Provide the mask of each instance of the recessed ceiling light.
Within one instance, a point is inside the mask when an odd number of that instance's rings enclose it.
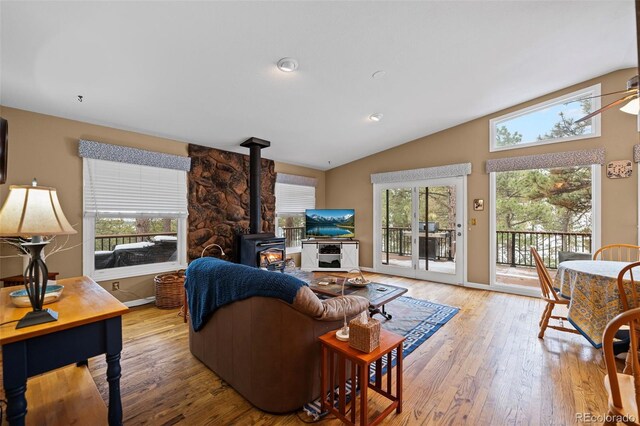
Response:
[[[296,59],[287,57],[279,60],[277,64],[278,69],[279,69],[284,72],[292,72],[297,70],[298,68],[298,62]]]
[[[383,116],[383,114],[381,113],[374,113],[369,116],[369,118],[371,121],[378,122],[382,120]]]
[[[382,70],[378,70],[380,71],[377,71],[372,74],[372,78],[377,79],[379,79],[385,76],[386,74],[386,72]]]

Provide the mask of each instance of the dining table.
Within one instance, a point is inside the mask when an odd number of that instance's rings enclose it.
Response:
[[[605,327],[612,319],[623,311],[623,307],[618,289],[618,276],[621,270],[630,263],[628,262],[595,260],[575,260],[560,263],[554,280],[554,286],[561,296],[570,300],[567,317],[570,323],[596,348],[600,348],[602,344],[602,338]],[[630,298],[631,290],[630,281],[625,279],[625,292]],[[635,284],[640,292],[640,283]]]

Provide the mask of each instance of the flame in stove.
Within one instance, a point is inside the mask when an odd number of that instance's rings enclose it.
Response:
[[[267,262],[271,263],[275,261],[279,261],[282,260],[282,255],[279,253],[275,253],[271,252],[273,253],[269,253],[264,256]]]
[[[268,265],[276,263],[281,263],[284,261],[283,254],[284,254],[282,250],[268,250],[260,253],[261,265]]]

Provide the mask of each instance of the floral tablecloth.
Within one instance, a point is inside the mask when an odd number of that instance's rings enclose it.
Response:
[[[554,280],[554,286],[563,297],[571,299],[569,307],[568,318],[572,325],[596,348],[600,348],[602,344],[602,336],[607,323],[623,310],[618,291],[617,278],[620,271],[629,263],[625,262],[577,260],[579,261],[567,261],[560,264]]]

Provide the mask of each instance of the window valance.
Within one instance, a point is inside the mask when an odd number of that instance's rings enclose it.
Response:
[[[506,171],[525,170],[546,168],[569,167],[586,166],[596,164],[604,165],[605,161],[605,148],[597,148],[595,149],[543,154],[486,160],[486,173]]]
[[[317,179],[312,177],[303,176],[287,174],[283,173],[277,173],[276,178],[276,182],[279,183],[293,185],[306,186],[317,187]]]
[[[131,164],[178,170],[189,171],[191,166],[191,158],[128,147],[97,142],[86,140],[80,140],[79,145],[79,156],[86,158]]]
[[[414,181],[438,178],[451,177],[469,175],[472,169],[471,163],[462,163],[449,165],[399,171],[378,173],[371,174],[371,183],[376,184]]]

